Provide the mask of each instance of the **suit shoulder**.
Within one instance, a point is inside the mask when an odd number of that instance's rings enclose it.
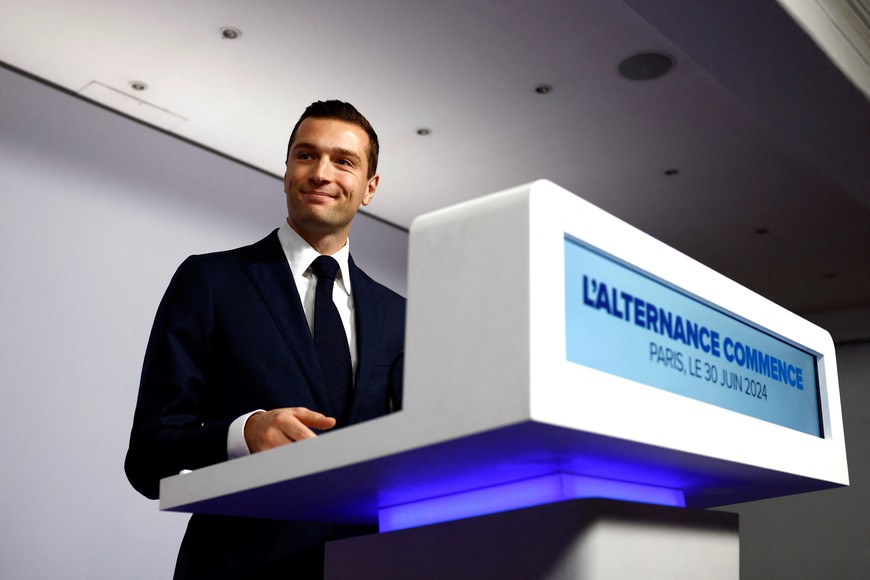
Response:
[[[395,291],[375,280],[352,262],[352,267],[356,276],[355,284],[362,282],[366,287],[367,291],[386,301],[404,306],[406,299]]]
[[[182,266],[189,263],[209,267],[219,267],[223,265],[236,265],[240,263],[249,263],[276,256],[284,256],[278,239],[276,229],[266,237],[252,244],[232,249],[191,255],[183,262]]]

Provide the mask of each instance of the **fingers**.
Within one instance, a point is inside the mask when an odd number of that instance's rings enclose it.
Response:
[[[304,408],[284,408],[255,413],[248,418],[244,430],[245,439],[249,449],[252,453],[262,451],[290,443],[316,437],[311,428],[321,429],[329,429],[335,425],[335,420],[320,413]]]
[[[337,420],[306,408],[292,408],[291,410],[299,421],[304,425],[318,429],[329,429],[335,426]]]

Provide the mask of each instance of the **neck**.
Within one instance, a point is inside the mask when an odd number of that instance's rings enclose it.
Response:
[[[332,231],[325,232],[313,231],[306,229],[300,227],[288,217],[287,223],[298,235],[322,255],[332,255],[338,251],[346,245],[348,238],[347,231],[342,231],[338,232]]]

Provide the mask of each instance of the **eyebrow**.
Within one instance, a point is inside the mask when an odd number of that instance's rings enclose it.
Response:
[[[342,148],[335,148],[327,150],[332,156],[352,158],[356,160],[362,161],[360,155],[353,151]],[[293,145],[292,150],[305,149],[320,150],[320,148],[313,143],[303,142],[298,142]]]

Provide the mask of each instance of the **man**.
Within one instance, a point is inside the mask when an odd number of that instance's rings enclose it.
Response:
[[[358,208],[371,202],[379,182],[377,136],[366,119],[350,104],[329,100],[309,105],[290,135],[284,183],[288,212],[287,222],[260,242],[243,248],[188,258],[176,271],[158,310],[146,353],[125,469],[132,485],[149,498],[157,499],[160,478],[312,437],[320,432],[384,415],[390,383],[402,375],[395,367],[403,349],[405,300],[366,276],[348,254],[348,235]],[[332,524],[193,515],[179,553],[175,578],[321,578],[324,541],[371,531]],[[330,278],[316,264],[334,258],[338,268],[331,291],[318,278]],[[332,341],[328,349],[321,344],[330,331]],[[321,329],[330,318],[332,331]]]

